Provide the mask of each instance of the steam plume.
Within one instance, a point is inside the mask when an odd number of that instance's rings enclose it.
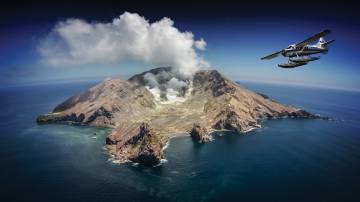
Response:
[[[191,32],[181,32],[174,26],[174,22],[170,19],[165,17],[158,21],[151,23],[143,17],[136,13],[124,12],[119,18],[115,18],[110,23],[94,22],[90,23],[80,19],[68,19],[64,21],[58,22],[46,38],[42,40],[38,47],[39,52],[43,62],[55,66],[81,65],[84,64],[109,64],[118,63],[126,59],[136,60],[153,65],[174,67],[177,72],[186,77],[190,77],[196,71],[203,67],[207,67],[210,65],[205,60],[198,55],[196,50],[205,50],[206,46],[204,39],[196,40]]]

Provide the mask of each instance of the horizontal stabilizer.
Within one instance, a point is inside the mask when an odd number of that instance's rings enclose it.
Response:
[[[336,40],[331,40],[326,42],[322,45],[326,45],[325,46],[330,44],[331,43],[335,41]]]

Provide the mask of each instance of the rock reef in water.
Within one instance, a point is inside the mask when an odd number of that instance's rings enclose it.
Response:
[[[195,141],[202,143],[210,142],[212,139],[212,138],[208,132],[207,132],[206,128],[204,128],[197,124],[194,124],[193,127],[189,133],[192,139]]]
[[[109,152],[114,158],[123,162],[128,160],[142,164],[151,166],[159,164],[161,159],[164,158],[163,147],[171,137],[181,134],[189,134],[196,142],[207,142],[211,140],[209,133],[218,130],[228,130],[243,133],[260,126],[259,120],[277,118],[317,118],[319,117],[304,110],[281,104],[268,98],[267,96],[253,92],[226,78],[215,70],[198,70],[192,78],[183,78],[174,73],[171,68],[157,68],[134,76],[127,80],[115,79],[108,79],[89,89],[77,95],[72,97],[55,107],[52,113],[41,115],[36,119],[39,124],[50,123],[59,123],[109,127],[114,128],[106,140],[106,146]],[[174,82],[181,83],[176,87],[175,102],[170,102],[174,95],[169,86],[174,86]],[[156,96],[155,92],[159,92],[160,96]],[[154,80],[149,80],[149,75]]]

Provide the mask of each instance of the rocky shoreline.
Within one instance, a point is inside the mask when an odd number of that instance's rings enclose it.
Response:
[[[266,119],[290,118],[303,119],[316,119],[322,117],[310,113],[304,110],[281,104],[271,99],[265,95],[253,92],[226,78],[215,70],[200,70],[191,78],[176,77],[171,68],[158,68],[133,76],[129,80],[113,79],[108,79],[85,91],[68,99],[54,108],[51,113],[38,116],[37,124],[46,124],[59,123],[73,125],[84,125],[113,128],[111,132],[106,139],[106,149],[114,158],[120,162],[130,161],[148,166],[158,165],[164,157],[163,148],[175,134],[189,135],[195,142],[204,143],[212,141],[211,131],[229,130],[240,133],[244,133],[254,129],[260,127],[260,121]],[[177,93],[175,102],[169,102],[174,88]],[[148,80],[149,74],[156,81],[156,85],[152,87]],[[159,96],[153,93],[161,90]],[[180,86],[173,85],[175,80]]]

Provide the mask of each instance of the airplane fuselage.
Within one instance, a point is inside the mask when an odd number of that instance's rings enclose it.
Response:
[[[261,58],[261,60],[270,60],[281,55],[288,58],[287,63],[282,64],[278,64],[279,67],[284,68],[293,68],[301,66],[306,65],[310,62],[321,59],[319,56],[312,56],[314,55],[328,52],[328,45],[336,40],[332,40],[326,41],[324,36],[332,32],[328,29],[326,29],[298,43],[289,45],[287,48],[277,51],[270,54]],[[315,43],[317,39],[319,42]]]
[[[294,47],[285,49],[282,53],[283,56],[286,57],[287,57],[306,56],[314,54],[324,53],[328,51],[328,49],[326,48],[322,48],[314,46],[306,46],[304,47]]]

